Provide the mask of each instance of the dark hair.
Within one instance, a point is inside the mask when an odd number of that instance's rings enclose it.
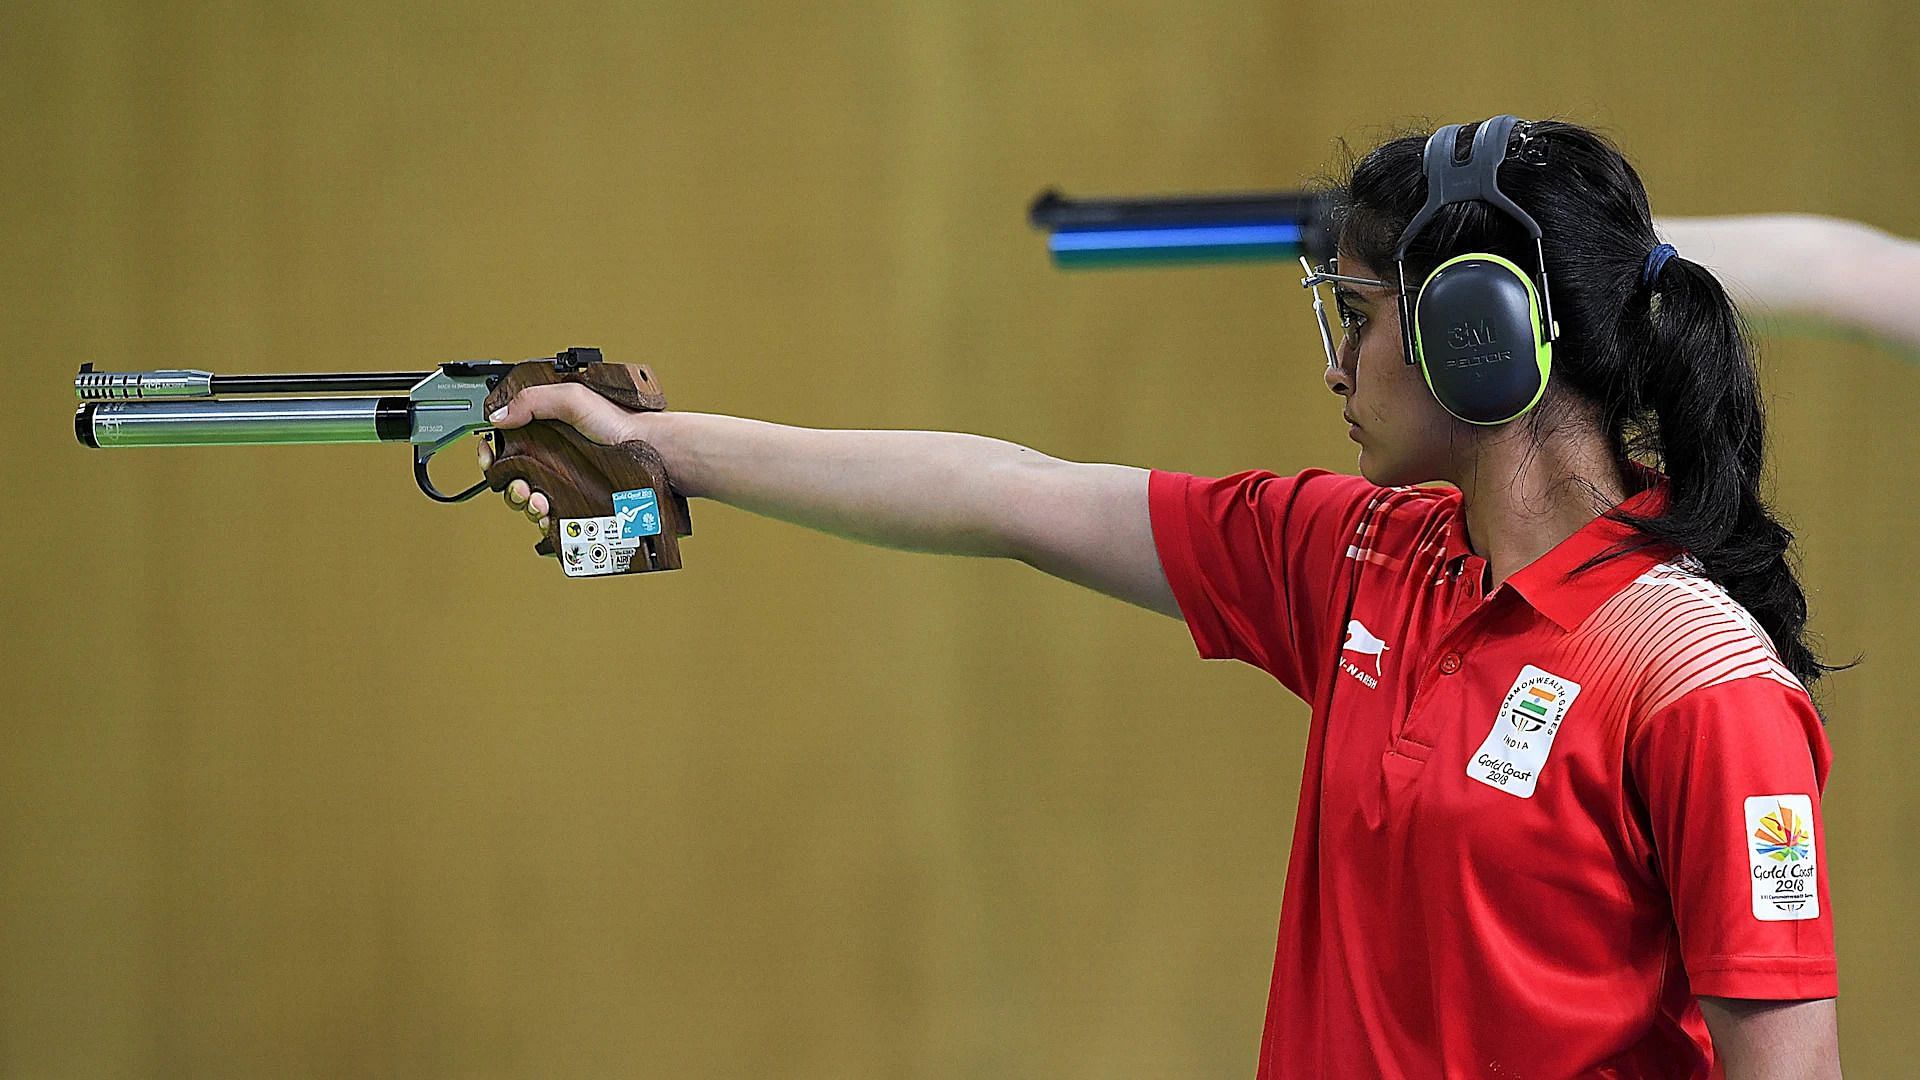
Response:
[[[1616,457],[1660,468],[1669,478],[1669,500],[1660,514],[1643,517],[1608,511],[1636,531],[1634,540],[1593,560],[1598,562],[1654,545],[1673,545],[1698,559],[1706,575],[1748,611],[1771,638],[1786,667],[1807,686],[1835,667],[1821,662],[1806,632],[1807,602],[1787,556],[1793,536],[1762,500],[1763,410],[1746,323],[1714,274],[1679,253],[1667,260],[1650,286],[1641,280],[1647,257],[1658,243],[1643,182],[1619,150],[1605,136],[1571,123],[1543,119],[1527,126],[1530,152],[1544,139],[1544,161],[1507,159],[1497,172],[1500,189],[1534,218],[1541,230],[1554,314],[1560,325],[1547,397],[1531,418],[1537,436],[1542,415],[1564,415],[1570,393],[1596,409]],[[1397,239],[1427,198],[1423,161],[1427,133],[1392,136],[1353,163],[1331,189],[1336,246],[1392,280]],[[1532,241],[1520,223],[1482,202],[1443,207],[1409,249],[1405,260],[1406,280],[1415,287],[1446,258],[1469,250],[1497,253],[1530,270],[1537,264]],[[1478,124],[1459,131],[1456,151],[1464,155]]]

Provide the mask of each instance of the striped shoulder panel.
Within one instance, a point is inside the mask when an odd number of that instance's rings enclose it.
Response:
[[[1363,510],[1345,553],[1346,558],[1398,571],[1410,567],[1432,571],[1427,575],[1430,581],[1438,581],[1437,573],[1448,531],[1453,527],[1449,515],[1433,514],[1432,510],[1453,495],[1451,491],[1435,488],[1404,486],[1378,489]],[[1414,521],[1416,531],[1409,537],[1401,530],[1402,522]]]
[[[1627,680],[1635,717],[1647,718],[1695,690],[1747,678],[1762,678],[1804,691],[1804,687],[1781,662],[1773,642],[1752,616],[1716,584],[1701,574],[1699,564],[1689,557],[1651,567],[1594,612],[1576,633],[1604,671],[1600,681]]]

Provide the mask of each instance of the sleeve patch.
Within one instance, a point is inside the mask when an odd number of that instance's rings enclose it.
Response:
[[[1749,857],[1752,883],[1752,912],[1755,919],[1766,922],[1816,919],[1819,915],[1817,858],[1811,796],[1806,794],[1779,794],[1745,798],[1745,841]]]

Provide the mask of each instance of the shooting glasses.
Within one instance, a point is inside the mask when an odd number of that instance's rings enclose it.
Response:
[[[1330,258],[1325,265],[1316,270],[1304,256],[1298,260],[1306,273],[1300,285],[1311,291],[1313,309],[1325,351],[1329,368],[1339,368],[1338,355],[1346,346],[1348,323],[1343,313],[1341,319],[1341,336],[1336,342],[1330,324],[1325,315],[1324,306],[1318,287],[1322,282],[1339,282],[1369,287],[1393,289],[1392,283],[1381,280],[1338,274],[1338,257]],[[1410,356],[1406,363],[1413,362]]]

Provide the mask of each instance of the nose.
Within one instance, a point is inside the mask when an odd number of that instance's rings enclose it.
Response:
[[[1331,364],[1325,370],[1324,375],[1327,387],[1338,396],[1347,397],[1352,393],[1353,381],[1349,376],[1340,366]]]

